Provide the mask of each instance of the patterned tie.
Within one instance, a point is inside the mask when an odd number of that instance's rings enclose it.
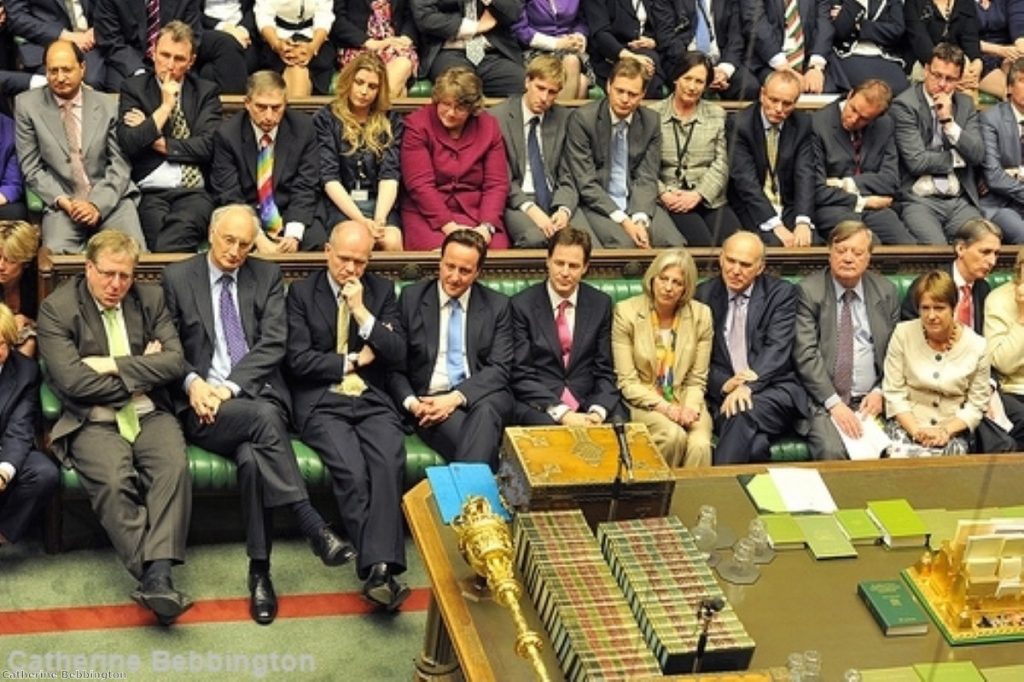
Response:
[[[530,167],[534,190],[534,200],[546,214],[551,210],[551,193],[547,181],[537,132],[540,121],[540,117],[534,116],[530,121],[527,142],[528,160]]]
[[[187,121],[180,107],[180,103],[175,106],[172,113],[171,122],[171,134],[172,138],[180,140],[186,139],[190,137],[190,129]],[[203,186],[203,178],[201,169],[197,166],[193,164],[181,164],[182,180],[182,185],[187,188],[196,188]]]
[[[220,317],[232,369],[247,354],[249,349],[238,311],[236,307],[232,293],[234,279],[228,275],[224,275],[218,280],[221,285],[220,296]]]
[[[572,342],[572,336],[566,312],[572,305],[569,300],[563,300],[559,303],[555,320],[563,364],[567,368],[570,360]],[[579,402],[566,385],[563,389],[560,399],[562,403],[570,407],[571,411],[576,411],[579,407]]]
[[[446,356],[446,366],[449,382],[449,387],[453,389],[466,378],[463,356],[463,316],[461,302],[457,299],[453,298],[449,300],[450,315],[448,329],[448,346]]]
[[[964,326],[969,328],[973,327],[973,310],[972,287],[970,284],[965,284],[960,287],[960,298],[957,309],[957,318]]]
[[[697,50],[706,55],[710,52],[711,38],[706,0],[697,0],[695,43]]]
[[[146,0],[147,26],[147,44],[146,57],[152,60],[160,29],[160,0]]]
[[[482,35],[475,35],[465,43],[465,50],[467,59],[475,66],[479,65],[485,55],[486,46],[485,39]],[[466,0],[465,11],[467,20],[475,22],[478,18],[476,4],[477,0]]]
[[[860,175],[862,171],[861,169],[863,140],[862,131],[858,130],[850,133],[851,144],[853,149],[854,175]]]
[[[132,354],[127,346],[125,333],[122,321],[115,308],[103,310],[103,315],[110,354],[112,358],[127,356]],[[130,443],[134,443],[141,431],[139,416],[134,403],[130,400],[125,406],[116,411],[115,416],[119,434]]]
[[[932,178],[935,189],[940,194],[947,195],[951,193],[951,187],[949,179],[946,174],[933,174]],[[940,148],[944,147],[943,135],[941,125],[938,120],[938,116],[933,108],[932,114],[933,122],[933,133],[932,146]]]
[[[336,326],[336,350],[343,359],[348,355],[348,341],[350,326],[351,312],[339,290],[338,301],[338,314]],[[340,383],[335,387],[334,391],[344,395],[354,397],[360,396],[368,388],[365,382],[355,371],[344,375]]]
[[[780,207],[782,204],[777,181],[778,144],[779,132],[778,126],[772,125],[766,131],[766,153],[769,165],[765,180],[764,189],[766,196],[774,207]]]
[[[611,162],[608,185],[608,193],[619,209],[625,211],[628,204],[627,173],[628,152],[627,135],[627,124],[624,119],[615,124],[612,145]]]
[[[82,134],[79,123],[74,112],[74,104],[72,100],[62,100],[59,105],[70,154],[70,167],[72,176],[74,197],[79,198],[85,198],[89,193],[91,186],[84,165],[81,146]]]
[[[281,231],[283,227],[283,220],[275,201],[273,183],[274,145],[269,134],[264,134],[261,139],[257,162],[257,182],[260,218],[264,229],[270,237],[276,237]]]
[[[749,368],[747,356],[746,335],[746,306],[748,297],[744,294],[736,294],[731,298],[732,308],[730,327],[727,339],[727,344],[735,375]]]
[[[798,71],[803,71],[805,55],[804,42],[804,34],[802,28],[802,24],[799,13],[799,0],[785,0],[785,35],[784,44],[787,52],[786,56],[789,66]]]
[[[844,403],[849,405],[852,392],[853,374],[854,336],[852,304],[857,297],[855,290],[848,289],[843,292],[836,341],[837,352],[834,370],[834,386],[839,396]]]

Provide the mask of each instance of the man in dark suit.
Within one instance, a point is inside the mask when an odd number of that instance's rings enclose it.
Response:
[[[402,329],[407,343],[404,368],[391,376],[391,394],[415,423],[416,431],[427,444],[448,460],[487,462],[496,469],[502,433],[512,414],[513,400],[509,387],[513,354],[513,341],[510,303],[507,297],[477,282],[487,251],[486,242],[479,233],[469,230],[457,230],[448,234],[442,243],[439,278],[421,281],[403,288],[398,302]]]
[[[579,229],[590,232],[585,219],[577,210],[578,196],[574,183],[566,175],[565,166],[562,162],[565,143],[566,126],[571,110],[554,103],[564,84],[565,73],[561,58],[552,54],[541,54],[531,60],[527,67],[525,95],[509,97],[490,111],[499,122],[507,153],[510,179],[508,202],[504,215],[504,223],[513,246],[521,248],[542,248],[548,239],[571,222]],[[540,158],[540,170],[534,168],[533,157]]]
[[[945,42],[935,46],[931,60],[926,66],[923,84],[911,86],[894,99],[890,112],[895,125],[895,140],[901,161],[903,220],[920,245],[945,245],[961,225],[968,220],[980,217],[978,188],[974,168],[983,163],[985,152],[977,113],[969,94],[955,92],[963,71],[964,53],[959,47]]]
[[[296,411],[303,441],[317,451],[331,473],[333,490],[347,534],[354,542],[359,553],[358,574],[365,581],[362,592],[371,603],[390,611],[397,610],[411,591],[394,577],[406,570],[401,509],[401,495],[406,452],[401,420],[387,390],[387,375],[402,366],[407,346],[402,334],[392,281],[365,271],[375,241],[366,226],[353,220],[336,224],[326,247],[327,268],[291,285],[288,295],[288,360]]]
[[[87,71],[85,80],[92,87],[102,90],[108,89],[106,66],[101,52],[97,48],[95,31],[93,25],[94,0],[80,0],[69,2],[62,0],[6,0],[7,17],[11,30],[20,40],[17,44],[18,55],[24,70],[32,72],[43,71],[44,53],[47,46],[59,39],[67,40],[76,44],[84,54]]]
[[[697,287],[696,298],[711,307],[715,330],[707,388],[708,400],[719,438],[713,454],[714,465],[767,461],[771,440],[791,430],[792,424],[805,413],[807,396],[793,368],[792,353],[794,339],[797,292],[795,285],[764,273],[764,244],[750,232],[738,232],[725,240],[719,260],[722,276],[706,280]]]
[[[983,167],[984,179],[989,191],[979,199],[983,213],[1000,227],[1008,243],[1024,245],[1024,174],[1021,170],[1024,166],[1021,137],[1024,132],[1019,121],[1024,120],[1024,58],[1017,58],[1011,65],[1008,76],[1008,100],[988,108],[980,115],[982,133],[985,146],[985,157]]]
[[[15,543],[22,537],[32,521],[45,504],[59,483],[59,471],[54,461],[35,447],[36,424],[39,411],[39,372],[37,363],[14,349],[18,339],[18,326],[15,316],[7,306],[0,302],[0,546],[6,543]]]
[[[355,557],[353,548],[340,540],[310,503],[291,444],[288,426],[290,395],[280,367],[286,351],[287,324],[283,283],[279,266],[268,261],[248,258],[260,226],[254,212],[246,205],[230,205],[217,209],[210,220],[210,251],[167,266],[162,279],[169,311],[183,342],[186,373],[180,389],[175,392],[175,408],[190,442],[236,461],[246,527],[252,619],[261,624],[270,624],[277,614],[277,599],[270,576],[270,561],[273,508],[286,506],[296,517],[299,527],[325,565],[338,566]]]
[[[655,23],[656,19],[653,9],[654,2],[626,0],[590,0],[579,4],[589,30],[588,50],[593,68],[599,84],[609,83],[614,77],[614,65],[624,58],[631,58],[642,64],[644,96],[650,99],[662,98],[662,87],[665,83],[665,69],[661,61],[660,48],[667,47],[658,43]]]
[[[813,460],[845,459],[847,454],[839,429],[850,439],[863,436],[862,421],[883,414],[884,403],[881,382],[889,338],[899,319],[899,298],[894,285],[882,275],[868,271],[873,244],[871,230],[863,222],[843,221],[831,232],[829,240],[829,266],[804,278],[800,281],[793,358],[797,372],[808,394],[808,444]]]
[[[607,87],[609,96],[577,108],[569,118],[565,152],[567,168],[579,193],[580,209],[600,245],[605,247],[640,248],[684,245],[685,241],[666,212],[657,202],[661,147],[660,117],[652,110],[641,106],[645,87],[644,67],[636,58],[621,59],[613,68]]]
[[[260,71],[249,77],[244,110],[225,120],[214,135],[210,189],[217,205],[243,203],[254,207],[258,212],[263,228],[257,236],[256,250],[261,253],[289,253],[320,248],[326,239],[324,229],[315,218],[319,200],[319,153],[315,130],[309,116],[302,112],[287,110],[286,85],[281,75],[271,71]],[[260,160],[265,158],[270,170],[264,178],[260,175]]]
[[[914,240],[892,206],[899,189],[899,164],[897,152],[892,140],[894,123],[885,113],[891,101],[891,90],[884,80],[872,79],[862,83],[852,90],[845,100],[834,102],[813,114],[815,179],[815,223],[820,234],[827,235],[839,223],[845,221],[864,221],[882,244],[914,244]]]
[[[771,73],[786,71],[797,76],[800,82],[800,91],[810,93],[835,92],[847,87],[845,75],[833,72],[836,67],[827,68],[827,61],[833,47],[834,29],[830,15],[831,3],[821,0],[739,0],[742,30],[750,57],[747,65],[760,79],[765,80]],[[796,3],[795,26],[787,25],[787,4]]]
[[[117,110],[112,97],[81,87],[86,71],[83,53],[73,42],[58,40],[48,47],[45,57],[48,87],[24,92],[16,98],[16,146],[26,186],[40,197],[45,207],[41,223],[43,244],[55,253],[80,251],[89,237],[96,231],[108,227],[121,230],[140,243],[144,242],[136,208],[137,191],[130,179],[130,165],[120,149],[116,136]]]
[[[813,130],[809,115],[794,110],[800,94],[800,80],[792,71],[784,70],[769,75],[761,90],[759,102],[741,111],[730,119],[730,202],[743,225],[757,232],[768,246],[806,246],[822,242],[811,221],[814,205]]]
[[[172,21],[161,29],[154,53],[154,72],[132,76],[123,83],[119,100],[118,137],[122,148],[132,164],[132,177],[141,190],[139,213],[149,249],[155,252],[193,252],[204,239],[213,203],[205,188],[204,179],[212,159],[212,138],[221,118],[221,104],[214,84],[195,77],[191,72],[195,57],[195,37],[189,25],[179,21]]]
[[[994,269],[1002,242],[1002,232],[996,224],[982,217],[966,221],[953,237],[955,259],[942,268],[952,276],[958,291],[958,303],[953,315],[960,321],[973,329],[979,334],[983,334],[984,324],[985,299],[991,289],[986,278]],[[919,315],[912,297],[919,277],[908,288],[901,307],[901,320],[916,319]]]
[[[41,304],[38,322],[38,348],[52,387],[63,404],[63,413],[51,431],[54,452],[64,465],[75,468],[95,512],[123,563],[141,583],[131,598],[155,613],[162,624],[169,624],[191,606],[191,600],[172,586],[171,566],[183,562],[191,508],[191,485],[184,438],[173,413],[168,387],[181,379],[184,364],[181,345],[159,288],[132,282],[140,247],[136,241],[118,230],[104,230],[91,237],[86,248],[85,273],[62,285]]]
[[[259,68],[259,55],[256,41],[260,39],[253,14],[254,0],[222,0],[215,2],[203,0],[200,22],[203,29],[197,55],[197,66],[200,77],[218,84],[221,94],[245,94],[247,76]]]
[[[625,417],[611,359],[611,300],[607,295],[581,282],[590,260],[591,242],[589,235],[569,226],[555,234],[548,243],[547,280],[532,286],[515,295],[511,300],[513,321],[515,357],[512,374],[515,403],[514,423],[525,425],[576,425],[599,424],[609,419]]]
[[[522,0],[497,0],[469,2],[438,0],[417,0],[411,3],[412,16],[419,34],[420,77],[433,80],[451,67],[464,66],[471,69],[481,78],[485,95],[493,97],[504,97],[522,92],[524,75],[521,49],[511,30],[511,25],[518,20],[523,8]]]

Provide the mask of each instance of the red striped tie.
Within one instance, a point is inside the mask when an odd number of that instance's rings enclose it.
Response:
[[[147,45],[146,56],[152,60],[160,29],[160,0],[146,0],[147,24]]]

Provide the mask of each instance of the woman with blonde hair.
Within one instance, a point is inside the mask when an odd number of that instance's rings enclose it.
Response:
[[[615,307],[612,331],[612,352],[619,387],[634,420],[645,424],[668,465],[674,467],[710,466],[712,421],[704,401],[713,339],[711,308],[693,298],[697,282],[697,269],[691,256],[685,249],[669,249],[661,252],[650,265],[643,278],[643,294],[619,302]]]
[[[367,52],[350,61],[340,73],[334,100],[317,112],[313,119],[320,147],[320,180],[327,199],[327,228],[348,218],[364,224],[374,237],[376,247],[383,250],[402,250],[402,235],[398,225],[397,202],[400,174],[400,146],[404,128],[401,116],[391,111],[387,73],[384,63],[377,55]]]
[[[38,305],[37,280],[35,261],[40,242],[39,230],[27,222],[0,220],[0,302],[5,303],[14,315],[18,331],[14,346],[21,353],[29,357],[35,357],[35,320]]]

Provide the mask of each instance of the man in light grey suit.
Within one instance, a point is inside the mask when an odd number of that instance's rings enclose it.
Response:
[[[601,247],[644,248],[685,245],[685,240],[675,227],[667,212],[657,203],[661,147],[660,119],[655,111],[641,106],[647,79],[642,63],[627,56],[614,65],[607,86],[608,96],[579,108],[570,116],[566,138],[566,164],[579,193],[580,209]]]
[[[986,110],[981,116],[981,125],[985,148],[983,171],[988,193],[980,198],[983,214],[1002,229],[1005,243],[1024,244],[1024,163],[1024,145],[1021,140],[1024,133],[1024,58],[1018,58],[1012,63],[1008,76],[1008,100]]]
[[[45,56],[47,87],[27,91],[16,98],[16,146],[26,186],[40,196],[45,206],[42,221],[42,243],[56,253],[80,251],[91,235],[104,228],[115,228],[145,244],[136,209],[138,191],[130,181],[130,166],[116,141],[117,105],[113,98],[81,87],[86,71],[83,52],[71,41],[58,40],[50,45]]]
[[[960,47],[947,43],[939,43],[934,49],[931,60],[926,66],[923,84],[912,86],[895,98],[890,113],[895,125],[895,139],[900,158],[902,175],[903,221],[920,244],[945,245],[966,220],[980,217],[979,198],[974,168],[984,161],[984,148],[977,112],[970,97],[955,90],[963,72],[964,54]]]
[[[499,122],[507,153],[510,187],[504,222],[513,246],[521,248],[544,248],[547,240],[570,223],[584,232],[590,232],[585,218],[577,210],[578,194],[562,163],[569,110],[554,103],[564,84],[565,73],[561,58],[551,53],[542,53],[532,59],[527,66],[524,96],[512,95],[490,111]],[[541,159],[540,172],[535,168],[534,157]]]
[[[844,459],[847,455],[839,430],[852,439],[863,434],[862,419],[872,418],[883,412],[881,380],[889,338],[899,319],[899,298],[894,285],[881,275],[868,271],[873,241],[870,229],[861,221],[844,221],[835,227],[829,238],[829,266],[806,277],[800,282],[793,356],[797,372],[808,394],[808,443],[813,460]]]

